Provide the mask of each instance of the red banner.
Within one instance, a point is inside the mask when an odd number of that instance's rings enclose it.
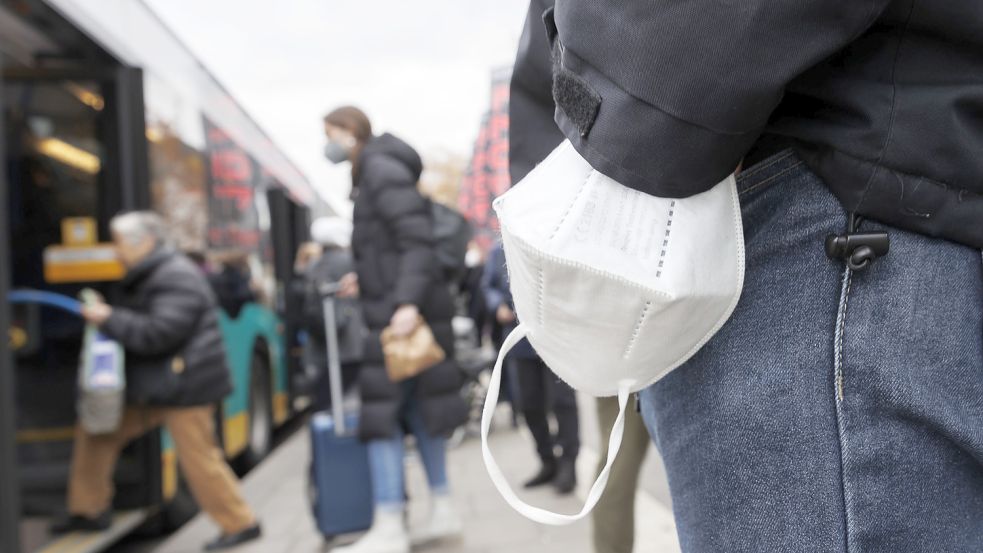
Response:
[[[462,182],[459,204],[460,212],[474,225],[475,239],[486,252],[498,237],[499,225],[492,208],[492,201],[507,190],[510,184],[508,151],[509,147],[508,135],[509,129],[509,93],[510,71],[504,70],[495,72],[492,77],[491,106],[483,118],[481,127],[475,145],[473,154]]]
[[[248,250],[258,247],[261,238],[255,202],[255,196],[261,177],[256,163],[221,129],[205,119],[209,162],[209,192],[208,243],[213,248],[242,248]]]

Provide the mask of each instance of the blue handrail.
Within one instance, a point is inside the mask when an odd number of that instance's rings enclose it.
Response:
[[[10,303],[36,303],[45,305],[65,311],[76,315],[81,316],[81,302],[71,297],[51,292],[36,290],[23,289],[9,292],[7,298]]]

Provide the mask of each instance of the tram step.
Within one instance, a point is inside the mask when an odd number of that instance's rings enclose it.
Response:
[[[51,542],[34,553],[95,553],[103,551],[129,533],[146,520],[151,513],[151,509],[138,509],[116,513],[114,517],[112,526],[103,532],[93,533],[75,532],[66,534]]]

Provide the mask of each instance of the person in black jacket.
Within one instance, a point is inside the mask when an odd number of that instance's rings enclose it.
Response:
[[[436,257],[430,206],[416,188],[423,167],[420,157],[408,144],[389,134],[374,137],[368,117],[356,107],[341,107],[328,114],[324,121],[328,141],[324,155],[333,162],[351,161],[354,206],[352,242],[357,274],[346,277],[344,294],[358,293],[369,330],[359,379],[362,407],[359,430],[362,438],[368,442],[376,509],[373,527],[367,535],[351,547],[338,550],[348,553],[399,553],[408,551],[410,540],[403,526],[404,497],[403,474],[403,427],[408,427],[416,436],[434,499],[429,522],[412,537],[416,543],[459,534],[461,522],[450,500],[446,471],[446,436],[467,419],[467,407],[460,395],[461,373],[454,361],[453,302]],[[389,326],[396,335],[409,335],[423,318],[428,323],[447,358],[416,377],[397,384],[388,379],[380,339],[381,330]]]
[[[519,408],[534,440],[541,465],[539,471],[524,484],[525,489],[552,484],[561,495],[574,492],[576,485],[576,460],[580,449],[579,418],[576,396],[572,388],[552,373],[527,340],[523,339],[513,348],[508,357],[508,379],[503,377],[503,386],[508,387],[512,378],[516,379],[514,386],[517,390]],[[509,287],[503,247],[499,241],[491,250],[481,283],[489,312],[503,328],[503,334],[508,335],[517,324],[512,295]],[[549,413],[555,417],[557,430],[555,434],[551,431],[548,419]],[[559,446],[562,453],[557,459],[554,446]]]
[[[510,152],[512,178],[518,182],[564,138],[598,171],[627,187],[659,197],[684,198],[706,191],[742,167],[737,176],[744,230],[745,279],[740,302],[728,323],[691,359],[639,395],[642,414],[665,463],[682,551],[843,551],[898,552],[983,550],[983,319],[983,117],[983,32],[983,3],[974,0],[928,3],[905,0],[824,0],[713,2],[533,1],[512,78]]]
[[[241,311],[247,304],[257,301],[257,294],[255,290],[247,253],[241,252],[231,252],[223,256],[220,263],[220,268],[217,272],[208,274],[208,279],[216,295],[219,306],[233,319],[237,319]]]
[[[308,337],[305,347],[305,361],[307,372],[314,380],[315,409],[328,409],[331,405],[331,389],[328,368],[327,341],[323,303],[323,288],[337,283],[354,271],[354,261],[350,250],[352,227],[350,222],[339,217],[320,217],[311,224],[311,238],[324,249],[320,255],[307,269],[304,275],[303,311],[304,327]],[[338,354],[342,372],[343,391],[347,390],[355,380],[364,348],[364,324],[358,299],[354,297],[334,299],[335,322],[338,341]]]
[[[113,218],[110,226],[120,261],[128,268],[121,286],[121,302],[113,306],[100,302],[83,308],[83,317],[124,347],[128,405],[118,430],[110,434],[90,435],[78,426],[75,436],[68,494],[68,517],[54,526],[55,532],[107,529],[111,524],[112,478],[118,455],[128,442],[158,426],[165,425],[175,440],[177,457],[189,487],[200,506],[215,520],[224,533],[206,546],[206,550],[223,550],[260,537],[261,532],[255,516],[243,499],[239,485],[215,439],[214,408],[232,389],[222,336],[218,324],[216,299],[203,273],[189,259],[166,245],[163,221],[152,212],[131,212]]]

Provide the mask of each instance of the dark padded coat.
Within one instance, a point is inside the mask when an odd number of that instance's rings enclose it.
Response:
[[[215,296],[204,274],[185,255],[160,247],[129,271],[121,284],[121,294],[111,316],[101,328],[106,335],[118,341],[125,349],[127,398],[130,403],[147,403],[142,391],[154,385],[146,376],[161,369],[181,371],[177,389],[167,392],[171,397],[166,406],[192,406],[212,404],[221,400],[232,391],[232,387],[222,335],[218,322]]]
[[[422,168],[421,158],[409,145],[388,133],[370,140],[363,149],[356,163],[353,246],[365,320],[369,329],[359,381],[362,403],[360,434],[364,440],[389,438],[397,428],[399,411],[404,402],[399,386],[390,381],[385,369],[380,336],[398,306],[405,304],[416,304],[449,358],[419,375],[415,391],[428,431],[435,435],[446,435],[466,420],[466,407],[460,395],[461,374],[454,360],[454,338],[451,323],[454,313],[452,297],[441,276],[435,252],[429,203],[421,196],[416,187]]]
[[[706,190],[732,173],[743,157],[746,166],[779,149],[793,146],[848,210],[895,226],[983,249],[983,90],[979,77],[983,72],[983,2],[976,0],[918,3],[911,0],[817,0],[710,2],[583,0],[559,2],[534,0],[513,77],[512,135],[521,153],[513,158],[514,177],[526,173],[532,161],[522,156],[542,157],[555,138],[555,130],[526,115],[538,107],[550,110],[550,89],[558,107],[554,115],[561,131],[594,168],[631,188],[658,196],[687,197]]]
[[[304,325],[309,337],[310,354],[313,361],[325,372],[327,365],[325,323],[323,304],[323,298],[320,292],[320,286],[339,282],[345,275],[354,271],[354,261],[350,251],[337,248],[327,248],[315,264],[309,268],[305,277],[304,303],[303,307]],[[334,300],[336,325],[339,344],[339,359],[342,364],[356,363],[360,361],[364,344],[364,325],[358,300],[354,298],[338,298]]]
[[[502,244],[499,242],[489,251],[481,282],[481,288],[485,298],[485,302],[489,313],[495,314],[500,307],[505,305],[514,312],[514,301],[509,283],[504,250]],[[510,352],[509,357],[520,359],[537,359],[538,355],[527,339],[523,337]],[[502,329],[503,337],[512,332],[518,324],[514,322],[504,325]]]

